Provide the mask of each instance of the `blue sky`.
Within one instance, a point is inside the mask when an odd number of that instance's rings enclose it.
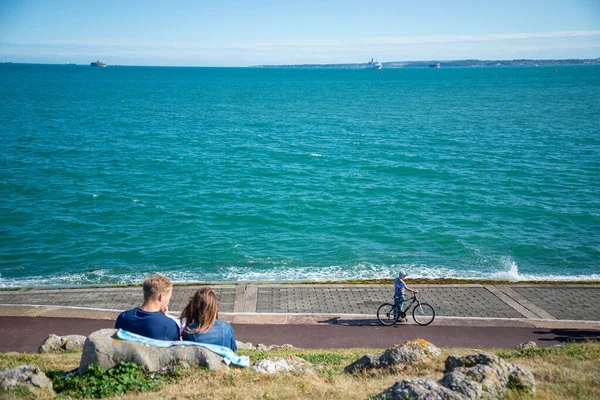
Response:
[[[97,0],[0,0],[0,61],[55,63],[86,63],[98,59],[110,64],[152,65],[241,66],[261,64],[330,63],[366,62],[373,56],[381,61],[541,58],[600,58],[600,0],[506,0],[493,2],[485,0],[376,1],[306,0],[297,1],[275,0],[219,1]]]

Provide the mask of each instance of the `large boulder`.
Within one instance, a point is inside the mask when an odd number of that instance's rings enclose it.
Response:
[[[517,365],[513,365],[493,354],[480,353],[461,357],[449,356],[445,363],[444,377],[439,383],[470,398],[500,397],[505,395],[507,390],[511,388],[521,391],[535,393],[535,385],[532,373]]]
[[[19,386],[26,386],[30,389],[44,389],[53,390],[52,383],[40,369],[34,366],[23,365],[13,368],[0,370],[0,388],[7,390]]]
[[[482,353],[469,355],[462,357],[450,356],[446,359],[444,377],[438,382],[428,379],[409,379],[398,382],[376,397],[380,399],[386,399],[390,400],[405,399],[457,400],[462,399],[493,399],[505,397],[509,389],[528,393],[535,394],[535,385],[532,373],[517,365],[511,364],[493,354]]]
[[[368,369],[385,368],[394,367],[400,365],[411,365],[417,363],[429,364],[433,360],[441,355],[441,350],[434,345],[427,341],[422,339],[418,339],[408,341],[400,345],[393,346],[380,355],[366,355],[346,367],[345,372],[352,372]]]
[[[204,348],[196,346],[175,346],[164,348],[128,341],[120,340],[115,337],[116,329],[102,329],[91,334],[85,342],[78,372],[82,374],[86,373],[91,363],[98,364],[106,370],[118,365],[121,361],[126,362],[133,362],[144,367],[149,371],[156,371],[170,364],[180,362],[202,366],[212,370],[228,370],[229,368],[222,357]]]
[[[76,335],[58,336],[54,334],[50,334],[47,338],[38,349],[38,353],[57,353],[62,352],[66,350],[82,350],[87,337],[82,335]]]
[[[314,365],[303,359],[293,355],[289,355],[284,357],[276,357],[264,359],[257,362],[250,368],[256,372],[272,374],[283,371],[294,372],[311,372],[322,368],[322,365]]]
[[[452,391],[440,385],[434,380],[426,378],[419,378],[417,379],[407,379],[400,382],[397,382],[392,386],[382,393],[373,398],[379,400],[404,399],[448,400],[466,400],[466,398],[458,393]]]

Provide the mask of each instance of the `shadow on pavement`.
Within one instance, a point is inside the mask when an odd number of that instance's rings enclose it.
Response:
[[[352,326],[382,326],[376,319],[343,319],[340,317],[334,317],[326,320],[318,321],[318,323],[323,324],[335,325]]]
[[[567,329],[552,329],[545,331],[536,331],[533,333],[540,335],[553,335],[546,337],[540,337],[539,340],[542,341],[556,341],[564,343],[569,342],[580,342],[589,340],[596,341],[600,341],[600,330]]]

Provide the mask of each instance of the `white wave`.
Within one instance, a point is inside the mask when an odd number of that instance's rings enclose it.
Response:
[[[382,265],[366,262],[357,263],[350,266],[335,265],[323,267],[319,266],[306,266],[300,267],[290,262],[280,262],[273,265],[268,269],[260,269],[253,266],[231,266],[219,268],[214,271],[202,272],[198,269],[180,270],[163,269],[153,266],[139,269],[139,272],[117,273],[112,269],[97,269],[90,271],[75,273],[64,273],[45,276],[34,276],[23,278],[4,278],[0,274],[0,288],[23,287],[46,287],[75,286],[105,284],[123,284],[140,283],[147,275],[157,272],[164,273],[176,283],[207,282],[295,282],[312,281],[316,282],[370,279],[394,279],[400,269],[406,271],[409,278],[422,278],[433,279],[440,278],[506,280],[514,282],[525,281],[569,281],[600,280],[600,274],[580,275],[526,274],[520,273],[516,262],[509,257],[502,258],[504,268],[496,271],[481,271],[474,269],[455,269],[443,266],[434,266],[418,264],[402,264]]]
[[[501,262],[504,266],[505,270],[494,273],[490,276],[490,279],[506,280],[511,281],[515,281],[524,280],[519,274],[518,268],[516,262],[506,255],[505,257],[502,257]]]
[[[92,194],[92,198],[97,198],[101,195],[96,194]]]
[[[317,153],[312,153],[311,156],[316,157],[322,157],[322,155]]]

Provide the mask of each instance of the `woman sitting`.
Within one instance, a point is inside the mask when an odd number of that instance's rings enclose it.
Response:
[[[231,325],[218,319],[218,304],[215,292],[211,289],[207,288],[203,288],[195,293],[191,298],[181,315],[182,335],[182,340],[217,345],[227,347],[234,351],[237,351],[236,339]]]

